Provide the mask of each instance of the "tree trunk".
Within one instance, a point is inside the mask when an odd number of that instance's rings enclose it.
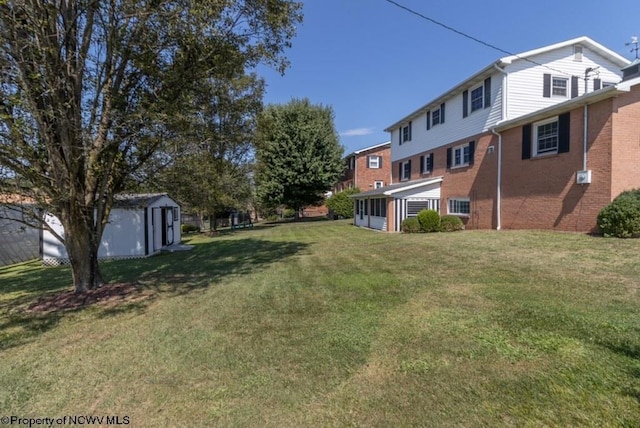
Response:
[[[101,286],[105,283],[99,268],[98,255],[98,251],[101,238],[101,233],[95,233],[92,226],[93,218],[82,215],[70,221],[74,215],[63,215],[62,223],[65,231],[65,246],[71,266],[75,293],[83,293]]]

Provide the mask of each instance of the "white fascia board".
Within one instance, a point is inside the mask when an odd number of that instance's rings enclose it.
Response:
[[[428,181],[423,181],[413,184],[409,184],[406,186],[391,190],[385,191],[383,194],[387,196],[390,196],[396,193],[403,192],[417,188],[423,187],[437,183],[443,181],[443,177],[441,176]]]
[[[387,141],[387,142],[382,143],[372,146],[357,150],[354,151],[353,154],[358,154],[375,149],[387,145],[389,145],[390,147],[391,141]]]
[[[506,64],[511,64],[513,61],[534,56],[568,46],[581,44],[602,55],[621,67],[628,65],[630,61],[615,52],[596,42],[590,38],[585,36],[580,37],[557,43],[518,54],[503,57],[500,61]]]

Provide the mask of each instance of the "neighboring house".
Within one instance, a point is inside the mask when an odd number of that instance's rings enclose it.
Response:
[[[551,229],[574,231],[596,231],[597,212],[623,190],[640,186],[640,128],[636,125],[640,117],[640,64],[633,63],[586,37],[582,37],[499,60],[439,97],[387,128],[392,137],[392,182],[389,186],[355,195],[356,225],[389,231],[401,231],[401,221],[424,208],[437,209],[440,213],[460,216],[468,228]]]
[[[115,196],[114,204],[109,217],[109,221],[104,231],[98,255],[99,259],[121,259],[145,257],[152,255],[174,244],[179,244],[181,240],[180,217],[180,205],[165,193],[155,194],[120,194]],[[53,265],[69,263],[69,259],[64,245],[48,230],[43,229],[42,244],[41,252],[43,263]],[[45,217],[45,222],[64,238],[64,230],[58,218],[48,213]]]
[[[357,150],[344,157],[345,167],[345,171],[339,182],[334,187],[334,192],[338,192],[350,188],[356,187],[363,191],[379,188],[390,184],[391,176],[391,142],[383,143]]]

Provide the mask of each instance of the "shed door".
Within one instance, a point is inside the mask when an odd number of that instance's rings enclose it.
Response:
[[[162,226],[162,208],[152,208],[152,218],[153,240],[153,248],[154,252],[160,250],[162,247],[163,232],[164,228]]]
[[[166,245],[172,245],[174,242],[174,226],[173,211],[172,207],[167,207],[169,208],[164,208],[166,215],[165,220],[166,218]]]

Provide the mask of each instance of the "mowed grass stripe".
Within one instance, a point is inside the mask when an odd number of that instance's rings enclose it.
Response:
[[[582,235],[524,231],[514,232],[467,231],[453,234],[405,235],[376,233],[356,228],[343,221],[268,225],[215,236],[190,238],[196,250],[135,261],[104,263],[105,274],[118,281],[139,281],[151,298],[115,307],[97,305],[70,313],[33,316],[22,311],[41,291],[52,292],[68,287],[68,270],[27,265],[0,271],[0,333],[3,341],[0,358],[0,414],[129,414],[135,426],[471,426],[634,426],[640,424],[640,332],[637,241],[595,238]]]

